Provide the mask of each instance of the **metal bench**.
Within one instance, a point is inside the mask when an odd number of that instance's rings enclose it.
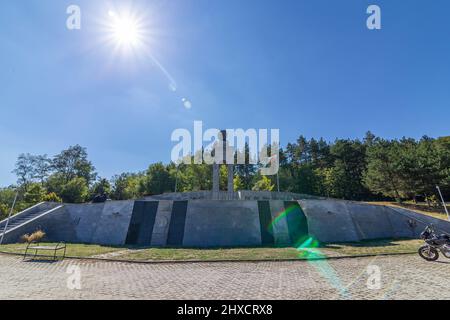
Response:
[[[53,259],[55,262],[57,257],[56,255],[58,250],[64,250],[62,258],[63,259],[65,258],[66,250],[66,244],[63,242],[58,243],[56,246],[44,246],[37,243],[30,242],[27,246],[23,260],[25,260],[28,255],[28,251],[31,250],[35,250],[32,260],[37,256],[38,251],[54,251],[53,255]]]

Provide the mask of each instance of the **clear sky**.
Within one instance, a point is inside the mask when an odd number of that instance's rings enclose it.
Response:
[[[337,138],[362,138],[367,130],[388,138],[450,135],[450,109],[450,2],[446,0],[421,1],[341,0],[155,0],[137,1],[69,0],[1,0],[0,8],[0,187],[16,181],[11,171],[19,153],[47,154],[52,156],[70,145],[79,144],[88,148],[89,155],[101,176],[109,178],[115,173],[144,170],[151,162],[168,162],[173,144],[170,140],[171,132],[177,128],[192,129],[194,120],[202,120],[206,128],[279,128],[282,146],[300,135],[331,140]],[[127,10],[138,14],[144,31],[145,49],[125,52],[115,50],[115,44],[105,41],[111,10],[120,13]],[[368,4],[378,4],[382,11],[382,31],[369,31],[366,26]],[[66,8],[73,3],[82,9],[81,30],[69,31],[66,27]],[[185,107],[182,98],[191,102],[191,109]]]

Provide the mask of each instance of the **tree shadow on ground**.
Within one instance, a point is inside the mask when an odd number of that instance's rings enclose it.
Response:
[[[342,247],[342,246],[357,247],[393,247],[402,245],[399,243],[395,243],[395,242],[411,240],[419,240],[417,239],[398,238],[400,239],[387,239],[369,240],[365,240],[357,242],[330,243],[322,243],[320,244],[320,248],[338,249]]]

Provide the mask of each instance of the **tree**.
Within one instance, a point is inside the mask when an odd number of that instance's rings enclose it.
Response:
[[[448,150],[443,149],[441,144],[432,138],[424,137],[418,142],[408,139],[402,139],[403,148],[402,159],[402,175],[406,185],[410,186],[409,191],[411,196],[422,195],[428,198],[436,194],[436,186],[446,179],[448,172],[447,160],[448,154]]]
[[[252,189],[254,191],[271,191],[273,190],[275,186],[270,179],[266,176],[262,176],[261,179],[260,179],[257,181]]]
[[[258,170],[257,165],[251,163],[255,162],[250,160],[254,159],[250,153],[250,150],[248,142],[246,142],[244,148],[244,152],[240,151],[236,152],[236,162],[238,158],[238,154],[242,156],[245,160],[245,164],[237,164],[234,168],[236,177],[239,177],[240,184],[240,190],[251,190],[253,184],[254,178]]]
[[[28,153],[26,154],[20,154],[16,162],[14,172],[18,178],[17,183],[21,186],[26,190],[27,186],[33,181],[34,175],[34,165],[35,157]]]
[[[212,186],[212,165],[205,164],[191,165],[182,164],[179,165],[178,178],[178,191],[182,192],[195,191],[207,190],[211,190]]]
[[[47,155],[36,155],[38,156],[34,156],[33,171],[33,177],[38,180],[41,184],[42,185],[44,185],[45,180],[49,175],[52,169],[52,163],[51,159],[49,159]]]
[[[66,183],[73,179],[77,177],[84,178],[87,184],[90,184],[96,177],[95,168],[92,164],[88,159],[88,155],[86,149],[78,145],[70,147],[54,157],[52,163],[55,173],[59,174],[65,181]]]
[[[63,186],[61,193],[61,197],[64,202],[73,203],[82,203],[86,200],[89,191],[88,186],[86,180],[82,177],[76,177],[71,180],[65,184]]]
[[[174,182],[173,178],[170,174],[168,168],[161,163],[157,163],[149,166],[145,178],[141,182],[141,189],[142,193],[151,195],[160,194],[167,192],[170,192],[174,190]]]
[[[16,190],[12,187],[7,187],[9,188],[0,188],[0,221],[6,218],[8,214],[14,200],[16,194]]]
[[[95,182],[90,191],[90,197],[93,198],[98,195],[101,195],[110,196],[111,190],[111,186],[110,182],[106,179],[103,178],[99,178],[98,181]]]
[[[23,199],[26,203],[33,204],[33,205],[42,202],[46,193],[46,192],[43,186],[39,183],[33,183],[28,186],[27,190],[24,195]]]
[[[125,200],[134,199],[140,196],[141,194],[139,190],[140,182],[145,177],[141,174],[127,173],[123,173],[112,178],[112,190],[111,195],[112,199],[117,200]]]
[[[242,180],[239,176],[236,175],[233,180],[234,189],[235,191],[246,190],[245,186]]]
[[[61,203],[62,201],[62,200],[56,193],[52,192],[47,194],[46,194],[43,199],[43,201],[50,202],[54,202]]]
[[[363,180],[366,186],[374,193],[380,193],[385,196],[394,198],[400,201],[405,196],[404,191],[404,185],[400,169],[401,153],[401,147],[397,141],[389,141],[381,139],[377,139],[371,141],[371,142],[367,149],[367,169],[364,174]]]
[[[363,184],[363,174],[366,168],[365,145],[358,140],[336,140],[330,149],[331,156],[334,158],[331,174],[334,177],[330,180],[334,181],[334,185],[332,188],[332,196],[345,199],[360,200],[368,197],[370,193]]]

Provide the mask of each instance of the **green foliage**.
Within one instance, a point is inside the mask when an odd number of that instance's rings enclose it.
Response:
[[[52,192],[47,194],[46,194],[43,199],[43,201],[48,202],[54,202],[61,203],[62,201],[62,200],[56,193]]]
[[[404,138],[400,140],[387,140],[379,138],[369,131],[363,140],[338,139],[331,144],[322,139],[316,140],[301,136],[293,143],[288,143],[285,149],[280,150],[280,168],[279,172],[280,190],[285,191],[352,200],[375,200],[410,199],[419,195],[429,200],[430,205],[440,200],[436,192],[436,185],[440,186],[445,198],[450,196],[450,136],[436,139],[425,137],[419,140]],[[86,149],[77,145],[66,149],[51,159],[44,155],[20,154],[14,171],[17,175],[20,193],[14,212],[18,212],[40,201],[72,202],[79,203],[91,199],[96,195],[104,194],[115,200],[135,199],[147,195],[151,195],[174,191],[176,184],[178,192],[206,190],[212,190],[212,165],[202,164],[196,165],[152,163],[145,172],[120,174],[113,177],[111,181],[103,178],[96,180],[95,168],[89,160]],[[246,143],[244,152],[246,161],[246,165],[235,165],[234,190],[274,190],[276,177],[263,177],[259,174],[258,165],[249,164],[250,150]],[[15,196],[15,187],[0,189],[0,218],[7,214]],[[222,189],[226,189],[227,179],[226,166],[220,168],[220,184]]]
[[[78,177],[83,178],[88,184],[96,178],[95,168],[89,160],[87,159],[88,155],[86,149],[78,145],[70,147],[54,157],[52,164],[55,173],[59,175],[64,181],[66,183],[73,179]]]
[[[28,187],[24,195],[23,200],[27,203],[34,204],[42,202],[46,194],[46,191],[44,187],[39,183],[33,183],[28,186]]]
[[[111,193],[111,186],[110,182],[107,179],[101,178],[99,180],[94,183],[90,191],[90,197],[93,198],[98,195],[105,195],[109,197]]]
[[[243,180],[240,176],[235,176],[233,180],[234,188],[235,191],[245,190],[245,186]]]
[[[390,141],[381,139],[375,139],[374,143],[368,148],[367,155],[368,166],[364,176],[364,180],[368,188],[373,192],[380,193],[389,197],[394,197],[398,200],[412,198],[419,195],[429,198],[436,194],[436,185],[440,185],[445,190],[449,185],[450,144],[447,139],[442,138],[437,140],[424,137],[419,141],[404,138],[399,141],[395,140]]]
[[[195,165],[188,165],[182,164],[178,166],[178,188],[177,188],[179,192],[193,191],[206,190],[211,190],[212,186],[212,165],[203,164]]]
[[[8,215],[10,208],[4,203],[0,203],[0,221],[6,219]]]
[[[89,190],[87,183],[85,179],[81,177],[76,177],[63,185],[60,195],[64,202],[73,203],[83,203],[87,199]]]
[[[141,182],[144,178],[143,174],[123,173],[124,174],[114,176],[112,180],[113,187],[111,193],[111,198],[115,200],[121,200],[134,199],[141,196],[140,189]]]
[[[175,182],[172,176],[171,176],[169,168],[161,163],[157,163],[149,166],[145,176],[141,181],[140,189],[141,193],[148,195],[162,194],[163,193],[173,191]]]
[[[257,181],[252,189],[254,191],[273,191],[273,190],[275,186],[270,179],[266,176],[262,176],[260,180]]]

